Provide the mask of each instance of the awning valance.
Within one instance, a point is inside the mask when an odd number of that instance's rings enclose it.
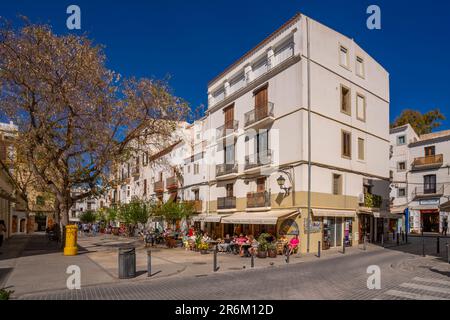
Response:
[[[383,211],[381,212],[374,212],[374,214],[373,214],[375,218],[379,218],[394,219],[402,219],[404,215],[400,214],[396,214]]]
[[[312,209],[313,215],[316,217],[349,217],[354,218],[356,215],[356,211],[348,210],[339,210],[319,209]]]
[[[221,220],[223,217],[227,217],[229,215],[221,214],[222,215],[214,214],[209,214],[204,213],[191,217],[192,221],[197,222],[221,222]]]
[[[231,224],[251,224],[272,225],[276,225],[279,218],[285,218],[301,213],[296,210],[271,210],[273,211],[259,212],[238,212],[226,217],[222,219],[222,223]]]
[[[392,207],[390,208],[390,212],[393,214],[403,214],[407,207],[405,206],[400,206],[396,207]]]
[[[447,202],[446,202],[440,205],[440,209],[441,211],[450,212],[450,201],[449,201]]]

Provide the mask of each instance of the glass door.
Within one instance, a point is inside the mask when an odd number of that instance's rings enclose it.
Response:
[[[342,246],[343,235],[342,231],[343,223],[342,218],[336,218],[336,246],[338,247]]]

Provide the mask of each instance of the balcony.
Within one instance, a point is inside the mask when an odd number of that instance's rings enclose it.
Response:
[[[162,181],[158,181],[154,183],[154,192],[157,193],[163,193],[164,191],[164,182]]]
[[[378,195],[366,193],[365,195],[364,193],[364,207],[369,208],[381,208],[382,202],[382,197]]]
[[[413,199],[417,199],[422,198],[422,199],[427,198],[441,197],[444,193],[444,184],[429,184],[431,185],[416,187],[414,188],[412,194]]]
[[[234,177],[238,175],[238,165],[235,163],[231,163],[233,164],[222,164],[216,165],[216,179],[225,179]]]
[[[132,176],[133,176],[135,177],[140,175],[140,168],[138,167],[133,167],[132,170]]]
[[[266,126],[271,123],[275,120],[274,113],[274,104],[268,101],[267,106],[255,107],[254,110],[245,113],[245,129],[249,129],[252,128],[257,129]]]
[[[220,210],[224,210],[235,209],[236,207],[236,197],[232,196],[230,197],[221,197],[217,198],[217,209]]]
[[[237,134],[238,126],[239,122],[236,120],[233,120],[216,129],[216,139],[219,140],[224,138],[228,136]]]
[[[247,193],[247,208],[266,208],[271,206],[270,201],[270,193],[266,191],[262,192],[253,192]]]
[[[177,189],[178,187],[178,178],[175,176],[173,176],[166,179],[166,187],[168,190],[173,189]]]
[[[443,164],[443,154],[437,154],[439,155],[434,155],[422,157],[415,158],[412,164],[412,170],[420,170],[438,168],[442,166]]]
[[[245,157],[245,164],[244,171],[248,171],[259,168],[259,167],[268,165],[272,164],[272,150],[265,150],[258,153],[251,155]]]
[[[185,202],[193,206],[195,212],[197,213],[201,213],[202,211],[202,201],[200,200],[190,200]]]

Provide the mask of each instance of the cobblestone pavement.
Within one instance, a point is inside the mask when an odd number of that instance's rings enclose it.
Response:
[[[413,244],[393,249],[380,249],[363,251],[350,255],[335,256],[325,259],[308,260],[294,264],[261,269],[247,269],[233,272],[211,273],[199,276],[164,278],[90,286],[83,286],[81,290],[64,290],[34,294],[22,295],[19,299],[86,299],[90,300],[107,299],[162,299],[166,300],[189,299],[195,300],[210,299],[216,300],[227,299],[256,299],[260,300],[279,299],[283,300],[294,299],[343,299],[354,300],[358,299],[371,300],[384,299],[388,300],[407,299],[450,299],[450,265],[443,259],[443,255],[423,257],[415,253],[420,243],[413,239]],[[381,290],[367,290],[367,280],[370,275],[367,271],[367,266],[378,265],[381,271]],[[434,243],[430,242],[426,249],[431,252]]]

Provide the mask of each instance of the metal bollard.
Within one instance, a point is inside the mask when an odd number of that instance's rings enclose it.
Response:
[[[384,233],[382,233],[381,236],[381,246],[384,247]]]
[[[423,233],[422,234],[422,256],[425,257],[425,243]]]
[[[287,264],[289,264],[290,252],[289,248],[286,252],[286,260],[285,260]]]
[[[405,242],[407,245],[408,241],[408,232],[405,232]]]
[[[397,232],[396,243],[398,247],[400,244],[400,236]]]
[[[345,254],[345,246],[346,248],[345,243],[345,236],[343,239],[343,249],[342,253]]]
[[[219,270],[219,267],[217,267],[217,260],[218,246],[216,245],[214,250],[213,261],[213,271],[216,272]]]
[[[447,260],[450,265],[450,253],[448,241],[446,242],[447,256]]]
[[[363,243],[363,250],[366,251],[366,242],[367,238],[368,237],[364,236]]]
[[[254,251],[252,251],[251,258],[251,268],[254,268]]]
[[[405,242],[405,233],[406,232],[402,231],[402,242]]]
[[[440,254],[440,238],[438,235],[437,240],[437,254]]]
[[[151,250],[147,250],[147,274],[148,272],[147,276],[150,277],[152,276],[151,267]]]
[[[318,241],[318,258],[322,257],[321,256],[321,241]]]

